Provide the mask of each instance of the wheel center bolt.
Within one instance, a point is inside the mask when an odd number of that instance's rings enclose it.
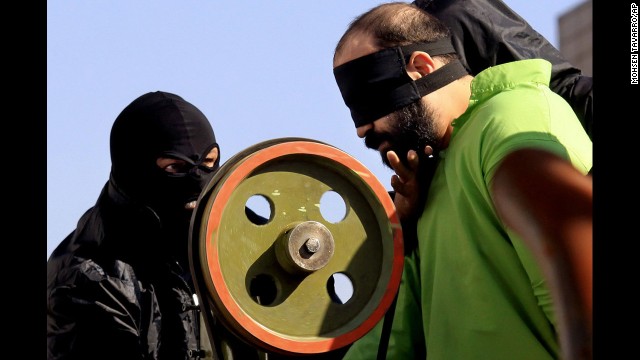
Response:
[[[312,238],[307,239],[305,243],[306,250],[311,253],[315,253],[319,250],[320,246],[320,242],[319,239],[311,237]]]
[[[288,272],[294,274],[307,274],[318,270],[324,267],[330,260],[334,253],[334,242],[333,237],[329,230],[322,224],[316,221],[307,221],[293,224],[281,234],[276,244],[275,252],[278,263]]]

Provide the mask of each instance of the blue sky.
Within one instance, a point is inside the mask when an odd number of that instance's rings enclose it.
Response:
[[[201,109],[211,122],[221,147],[221,161],[261,141],[294,136],[324,141],[349,153],[369,168],[386,188],[391,189],[389,182],[392,172],[383,167],[377,152],[366,149],[356,133],[333,78],[331,62],[334,46],[352,18],[381,2],[370,0],[335,0],[313,1],[289,0],[269,1],[139,0],[49,1],[47,5],[47,258],[59,242],[74,229],[78,219],[96,200],[110,173],[109,132],[113,121],[122,109],[135,98],[149,91],[162,90],[178,94]],[[506,0],[506,4],[515,10],[553,44],[557,46],[557,18],[584,0]]]

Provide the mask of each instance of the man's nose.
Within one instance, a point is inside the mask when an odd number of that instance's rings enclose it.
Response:
[[[356,128],[357,134],[358,137],[363,138],[365,137],[365,135],[369,129],[372,129],[373,127],[372,123],[370,123],[358,127]]]

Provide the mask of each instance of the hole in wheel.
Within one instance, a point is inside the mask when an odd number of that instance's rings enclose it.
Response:
[[[346,214],[346,205],[344,200],[341,195],[336,192],[332,190],[328,190],[321,196],[320,203],[320,212],[324,219],[332,223],[337,223],[341,221],[345,218]]]
[[[327,283],[327,290],[331,299],[335,303],[340,304],[344,304],[348,302],[352,297],[354,292],[353,285],[350,278],[346,274],[338,272],[331,275]]]
[[[257,303],[261,305],[268,306],[272,304],[275,300],[277,296],[277,287],[275,282],[273,278],[269,275],[264,274],[260,274],[252,279],[250,283],[250,288],[249,290],[251,298]]]
[[[263,225],[267,223],[271,220],[273,212],[273,207],[271,202],[265,196],[261,195],[254,195],[249,198],[245,204],[245,212],[249,220],[253,223],[257,225]]]

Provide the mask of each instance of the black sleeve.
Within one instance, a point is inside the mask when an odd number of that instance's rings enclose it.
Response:
[[[552,65],[551,89],[570,103],[588,134],[592,136],[592,77],[582,75],[582,71],[569,63],[551,43],[535,30],[519,15],[500,0],[415,0],[414,4],[432,14],[448,26],[452,33],[454,47],[460,56],[462,62],[473,76],[491,66],[520,59],[541,58],[548,60]]]
[[[141,337],[141,320],[146,317],[140,311],[141,307],[138,301],[139,289],[134,289],[135,282],[124,282],[109,278],[96,272],[89,266],[82,264],[77,267],[65,270],[74,281],[54,288],[50,293],[48,306],[47,327],[47,360],[78,360],[82,359],[103,360],[111,359],[132,360],[142,360],[146,351],[143,346],[147,339]]]
[[[405,256],[414,250],[417,246],[418,241],[417,236],[417,218],[413,218],[409,219],[400,219],[403,234],[404,254]],[[395,191],[391,189],[388,193],[393,201],[395,195]]]

